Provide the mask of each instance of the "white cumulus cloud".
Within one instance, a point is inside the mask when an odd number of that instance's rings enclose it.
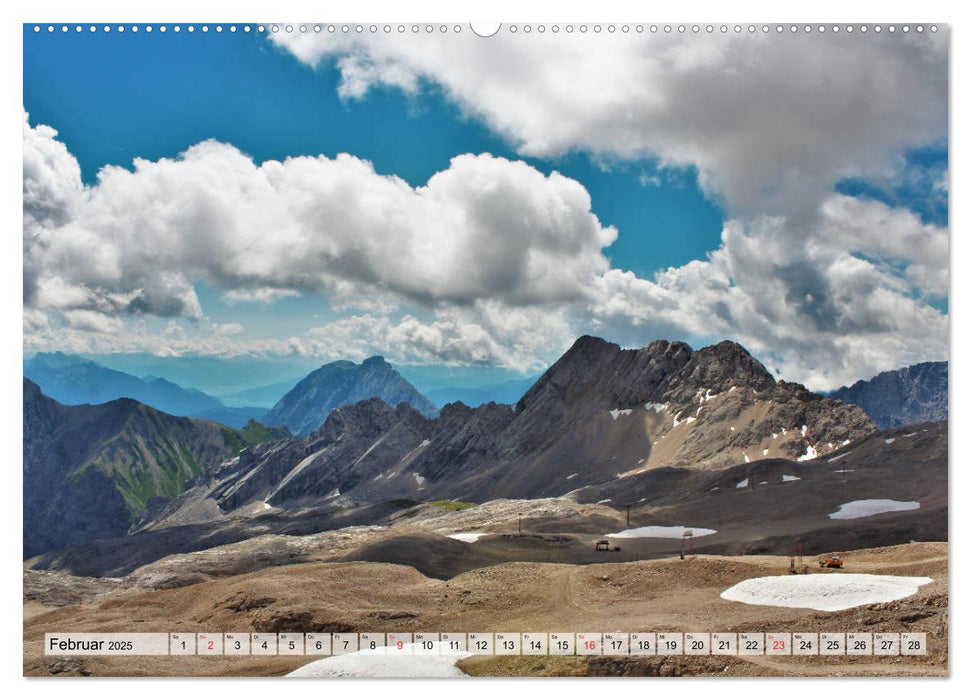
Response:
[[[397,362],[498,365],[532,371],[555,359],[580,333],[594,332],[627,345],[643,345],[655,338],[737,339],[785,377],[827,389],[892,367],[947,356],[947,316],[929,303],[946,295],[948,272],[947,229],[923,222],[906,209],[831,193],[811,208],[797,213],[732,218],[725,223],[720,246],[706,257],[646,279],[610,265],[604,253],[619,233],[599,222],[584,185],[557,173],[546,175],[527,164],[483,154],[462,154],[418,188],[353,156],[291,158],[258,164],[231,145],[210,141],[194,145],[175,159],[135,160],[132,170],[106,166],[92,186],[82,185],[76,161],[48,126],[30,126],[24,117],[24,198],[25,344],[31,348],[91,352],[147,351],[162,354],[302,353],[332,359],[380,353]],[[225,301],[270,303],[295,294],[318,293],[345,316],[287,338],[256,339],[238,323],[210,324],[193,289],[200,281],[216,289]],[[143,318],[172,318],[164,333],[148,333]]]
[[[340,95],[349,100],[362,99],[376,86],[393,87],[415,95],[432,83],[467,114],[479,119],[510,141],[522,154],[545,157],[581,150],[606,158],[657,157],[664,163],[698,167],[701,185],[725,202],[730,215],[793,214],[815,205],[840,177],[893,170],[902,149],[947,140],[947,33],[854,35],[826,33],[761,32],[755,34],[601,33],[511,33],[505,30],[485,41],[466,32],[430,38],[422,34],[396,36],[279,32],[269,38],[309,66],[332,61],[341,73]]]
[[[25,293],[27,306],[202,317],[192,284],[200,279],[226,292],[228,300],[269,300],[298,291],[342,291],[348,304],[346,285],[362,285],[406,298],[464,304],[491,297],[517,305],[584,298],[594,277],[609,268],[602,250],[616,238],[616,230],[599,224],[584,186],[555,172],[547,176],[526,164],[484,154],[455,156],[448,169],[435,174],[423,187],[414,188],[398,177],[377,174],[369,162],[347,155],[296,158],[259,164],[230,145],[209,141],[191,147],[176,159],[135,160],[133,172],[113,165],[102,169],[94,186],[82,187],[73,157],[56,142],[53,129],[25,126],[25,164],[55,153],[25,181]]]

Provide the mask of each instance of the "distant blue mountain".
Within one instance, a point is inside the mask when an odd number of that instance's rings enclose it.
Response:
[[[404,402],[426,417],[434,416],[438,412],[436,406],[418,391],[406,380],[381,356],[375,356],[364,360],[359,365],[349,361],[338,361],[327,364],[310,373],[277,402],[274,407],[259,421],[268,426],[286,426],[294,435],[308,436],[322,426],[332,410],[376,397],[392,407]]]
[[[230,394],[220,395],[221,399],[229,405],[260,406],[265,407],[263,413],[273,406],[299,382],[303,376],[286,381],[252,388]]]
[[[447,387],[426,391],[426,397],[438,406],[443,408],[446,404],[459,401],[473,408],[491,402],[514,405],[537,380],[539,376],[520,379],[514,379],[499,383],[472,387]]]
[[[948,361],[922,363],[891,371],[883,372],[868,380],[861,380],[851,386],[843,387],[827,394],[832,398],[857,405],[864,409],[876,425],[882,429],[894,428],[918,423],[948,420]]]
[[[268,409],[310,372],[319,367],[320,362],[315,358],[292,355],[280,356],[276,355],[258,356],[242,355],[230,357],[188,355],[159,357],[144,353],[89,354],[85,356],[105,367],[139,377],[150,375],[163,377],[184,387],[194,387],[232,406],[264,406]],[[262,386],[254,388],[254,382],[259,382]]]
[[[249,421],[254,420],[259,421],[267,412],[267,408],[259,406],[240,407],[221,406],[209,409],[189,415],[193,418],[209,420],[238,429],[243,429]]]
[[[154,377],[141,378],[107,368],[83,357],[58,352],[38,354],[24,362],[23,374],[38,385],[44,394],[65,405],[100,404],[120,398],[130,398],[172,415],[206,417],[241,429],[248,419],[259,415],[259,409],[238,416],[230,423],[213,417],[214,413],[227,409],[218,399],[195,389],[182,387],[165,379]],[[230,414],[217,414],[228,419]]]

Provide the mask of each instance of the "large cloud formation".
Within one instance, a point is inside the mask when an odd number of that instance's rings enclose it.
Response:
[[[698,167],[702,186],[724,201],[731,216],[810,212],[838,178],[891,169],[903,148],[945,139],[947,124],[947,32],[859,34],[778,31],[762,32],[761,25],[756,33],[593,33],[500,33],[486,40],[467,32],[431,37],[418,33],[384,35],[278,32],[270,39],[310,66],[333,60],[341,72],[340,94],[347,99],[363,99],[374,86],[390,86],[414,95],[430,83],[440,87],[449,100],[508,139],[522,154],[549,158],[578,149],[608,158],[658,157],[665,163]]]
[[[601,250],[616,239],[616,230],[602,226],[590,210],[590,196],[580,184],[556,173],[546,176],[522,162],[482,155],[461,155],[417,190],[398,177],[377,175],[370,163],[348,155],[294,158],[258,164],[232,146],[208,140],[190,148],[177,159],[154,162],[135,159],[133,172],[116,166],[103,168],[94,187],[82,187],[76,162],[48,127],[31,128],[25,117],[25,256],[27,264],[26,301],[33,306],[193,316],[201,315],[191,284],[201,279],[223,289],[261,287],[254,295],[274,296],[268,289],[335,290],[346,284],[394,295],[464,304],[489,296],[516,305],[582,298],[594,278],[609,266]]]
[[[344,98],[363,99],[374,85],[392,85],[414,95],[434,83],[463,109],[507,137],[524,154],[551,156],[580,148],[602,159],[658,157],[663,164],[694,165],[708,194],[721,200],[729,213],[719,247],[704,258],[645,279],[611,266],[604,252],[619,233],[599,222],[583,184],[554,173],[546,175],[525,163],[481,154],[462,154],[418,188],[351,155],[256,162],[230,145],[211,141],[192,146],[177,158],[103,169],[94,185],[83,186],[76,161],[48,126],[24,124],[24,211],[25,341],[29,346],[186,352],[299,352],[332,359],[382,352],[394,361],[499,365],[531,371],[552,360],[581,332],[595,332],[630,346],[656,338],[737,339],[788,378],[826,389],[893,367],[947,356],[948,318],[933,302],[946,298],[948,281],[947,228],[924,222],[909,209],[834,193],[834,183],[844,176],[895,176],[905,148],[942,141],[946,134],[946,57],[939,37],[721,37],[537,37],[386,37],[382,40],[293,34],[279,40],[306,62],[337,61]],[[227,304],[272,303],[289,295],[321,294],[344,315],[289,339],[254,339],[208,322],[192,287],[200,280],[220,291]],[[144,316],[174,318],[163,337],[145,332]],[[188,333],[177,319],[196,319]]]

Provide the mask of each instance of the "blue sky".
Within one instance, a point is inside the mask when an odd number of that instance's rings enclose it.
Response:
[[[450,160],[462,154],[491,154],[547,175],[556,171],[581,183],[597,221],[594,238],[616,229],[616,241],[586,251],[591,297],[534,299],[535,291],[518,289],[472,308],[461,299],[395,287],[392,311],[347,307],[315,283],[267,304],[227,300],[241,282],[213,269],[189,279],[194,300],[178,312],[185,291],[148,312],[104,311],[132,289],[132,280],[80,281],[70,297],[110,295],[64,313],[62,301],[30,316],[25,348],[74,350],[97,356],[115,352],[167,354],[170,348],[141,341],[145,333],[201,336],[221,328],[242,347],[269,339],[301,339],[348,319],[371,326],[369,343],[300,343],[300,352],[395,355],[374,325],[380,316],[417,348],[396,358],[401,363],[505,367],[509,373],[530,374],[553,359],[581,332],[597,333],[625,345],[642,345],[657,337],[685,339],[696,345],[729,337],[740,341],[781,374],[822,386],[937,354],[947,343],[922,351],[919,340],[946,327],[947,297],[942,288],[940,238],[948,225],[946,116],[939,118],[947,86],[918,53],[899,46],[860,45],[861,57],[838,55],[846,48],[769,46],[764,71],[810,75],[825,60],[835,61],[834,84],[860,66],[885,64],[901,94],[867,94],[867,112],[848,102],[840,85],[816,87],[820,95],[790,94],[800,120],[787,123],[785,94],[758,105],[743,85],[724,84],[725,93],[697,103],[692,96],[712,90],[703,60],[695,74],[652,77],[649,63],[671,47],[621,47],[603,86],[577,78],[576,94],[565,96],[544,81],[543,55],[513,78],[448,48],[438,66],[390,45],[323,45],[319,53],[256,33],[38,33],[24,26],[24,106],[31,128],[52,127],[92,191],[102,190],[96,175],[106,164],[131,169],[133,159],[170,159],[209,139],[232,145],[259,164],[290,157],[347,154],[372,162],[377,174],[401,177],[419,194],[433,174],[450,170]],[[841,336],[862,299],[819,300],[818,295],[841,295],[846,255],[868,266],[856,289],[888,288],[910,301],[911,320],[864,323],[860,339]],[[760,236],[790,237],[797,247],[812,233],[797,230],[806,225],[829,231],[824,255],[811,245],[791,259],[760,259],[747,252],[773,249]],[[512,84],[508,95],[493,88],[493,104],[463,91],[461,72]],[[865,130],[862,137],[819,139],[834,134],[841,108]],[[226,353],[229,345],[222,341],[172,345],[172,353]],[[871,218],[874,224],[858,244],[832,238],[832,226],[860,232]],[[935,237],[934,255],[910,255],[907,247],[922,237]],[[739,227],[749,241],[732,248],[721,239],[725,228]],[[849,342],[860,350],[834,371],[830,358]],[[780,314],[764,310],[766,296],[796,300]],[[366,86],[359,94],[341,97],[363,68]],[[877,227],[891,226],[900,240],[880,241]],[[564,195],[549,180],[543,195],[557,203]],[[660,99],[634,87],[652,78]],[[808,225],[802,219],[817,207],[828,213]],[[579,66],[605,57],[578,51]],[[547,106],[554,99],[566,99],[563,115]],[[827,273],[786,272],[829,265]],[[746,265],[760,266],[765,280],[747,273]],[[391,283],[384,279],[374,289],[380,297]],[[865,343],[882,343],[887,350],[875,353]],[[818,318],[821,308],[841,318]],[[112,334],[130,341],[112,346]],[[266,284],[285,287],[276,275]]]
[[[314,69],[302,64],[258,34],[155,34],[38,36],[25,26],[24,101],[32,123],[53,125],[81,165],[84,182],[93,183],[99,170],[108,164],[131,168],[132,158],[172,158],[193,144],[210,138],[232,143],[258,161],[304,155],[350,153],[372,161],[379,173],[396,174],[418,187],[457,154],[487,152],[512,158],[517,154],[482,125],[463,116],[435,92],[413,99],[394,89],[380,90],[363,102],[346,102],[337,97],[338,73],[335,68]],[[691,170],[670,169],[659,174],[656,162],[594,163],[586,154],[574,154],[548,161],[526,159],[543,172],[558,171],[583,183],[593,197],[593,210],[604,224],[616,226],[623,233],[606,252],[613,264],[647,278],[660,269],[685,264],[717,246],[723,220],[719,207],[704,197]],[[246,307],[247,333],[254,336],[299,334],[311,322],[336,318],[319,296],[282,299],[271,307],[258,305]],[[234,321],[240,306],[223,302],[219,293],[200,282],[195,287],[207,316],[219,323]],[[150,327],[160,331],[165,322],[150,319]]]
[[[339,76],[335,68],[312,69],[257,34],[155,34],[35,36],[29,25],[24,27],[24,102],[32,122],[53,125],[81,164],[84,180],[90,184],[105,163],[129,167],[133,158],[174,157],[190,145],[211,138],[232,143],[258,161],[304,155],[350,153],[372,161],[379,173],[397,174],[414,186],[424,184],[432,174],[447,167],[452,155],[487,152],[515,159],[515,151],[481,124],[463,117],[436,92],[414,99],[396,90],[381,90],[360,102],[342,102],[337,95]],[[643,276],[699,258],[718,245],[723,216],[719,207],[703,196],[693,171],[667,170],[655,182],[645,182],[658,174],[656,161],[595,163],[583,153],[550,160],[526,159],[545,173],[555,169],[583,183],[593,197],[593,210],[605,224],[617,226],[623,234],[607,252],[614,264]]]

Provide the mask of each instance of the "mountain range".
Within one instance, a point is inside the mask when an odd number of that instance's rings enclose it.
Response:
[[[120,572],[170,554],[214,547],[272,532],[301,535],[348,526],[393,522],[397,512],[424,503],[548,498],[583,504],[629,503],[640,522],[722,519],[727,533],[710,541],[723,549],[759,547],[785,549],[787,531],[817,532],[821,549],[846,541],[846,530],[828,522],[827,510],[856,497],[928,500],[905,528],[908,537],[939,536],[946,523],[946,423],[880,433],[863,408],[775,378],[740,345],[728,341],[696,350],[682,342],[656,341],[644,348],[628,349],[584,335],[513,404],[449,402],[438,411],[382,358],[327,364],[300,381],[270,413],[302,435],[250,422],[242,432],[207,421],[173,417],[127,398],[95,406],[64,406],[46,397],[34,383],[24,380],[25,557],[45,551],[35,565],[90,572]],[[861,543],[890,543],[896,539],[879,523],[868,526]],[[772,488],[748,499],[741,491],[778,483],[796,498],[777,503]],[[897,385],[901,404],[928,405],[906,395],[925,384],[914,381]],[[363,558],[397,556],[391,542]],[[633,544],[632,557],[652,550],[649,542]],[[755,513],[737,511],[748,500],[760,504]],[[835,472],[841,485],[835,493],[827,485]]]
[[[196,389],[184,387],[162,378],[151,376],[141,378],[109,368],[80,356],[55,352],[37,354],[23,364],[23,375],[35,382],[46,395],[65,405],[99,404],[121,398],[129,398],[175,416],[188,416],[216,421],[237,428],[242,428],[249,420],[262,417],[266,409],[261,407],[227,407],[218,399]]]
[[[632,351],[590,336],[580,338],[514,406],[488,403],[473,409],[460,403],[448,404],[432,419],[403,403],[393,407],[376,397],[334,409],[314,433],[248,449],[228,461],[195,477],[184,494],[167,506],[159,519],[171,523],[197,522],[200,514],[210,512],[231,513],[256,507],[290,509],[328,502],[363,503],[395,498],[473,500],[558,496],[577,489],[670,465],[714,469],[767,458],[812,460],[871,434],[876,428],[861,408],[816,395],[798,384],[779,382],[741,346],[727,341],[695,352],[685,343],[660,341]]]
[[[922,363],[891,371],[883,372],[868,380],[861,380],[848,387],[843,387],[830,393],[830,397],[862,407],[878,427],[885,429],[920,423],[946,420],[948,416],[948,361]]]
[[[427,398],[440,407],[449,403],[460,402],[474,408],[489,402],[515,404],[536,381],[539,377],[534,376],[521,379],[513,379],[498,383],[469,387],[444,387],[430,390],[425,392]]]
[[[44,395],[38,385],[25,377],[23,384],[24,555],[57,549],[73,543],[124,534],[154,499],[170,499],[181,494],[186,481],[254,443],[286,437],[286,431],[251,423],[242,432],[208,421],[172,416],[126,397],[97,405],[66,406]]]
[[[433,416],[437,411],[436,406],[419,392],[406,380],[381,356],[367,358],[359,365],[349,361],[336,361],[323,366],[308,375],[278,401],[263,418],[265,424],[286,426],[294,435],[307,436],[320,427],[334,409],[376,397],[393,406],[405,403],[424,416]]]

